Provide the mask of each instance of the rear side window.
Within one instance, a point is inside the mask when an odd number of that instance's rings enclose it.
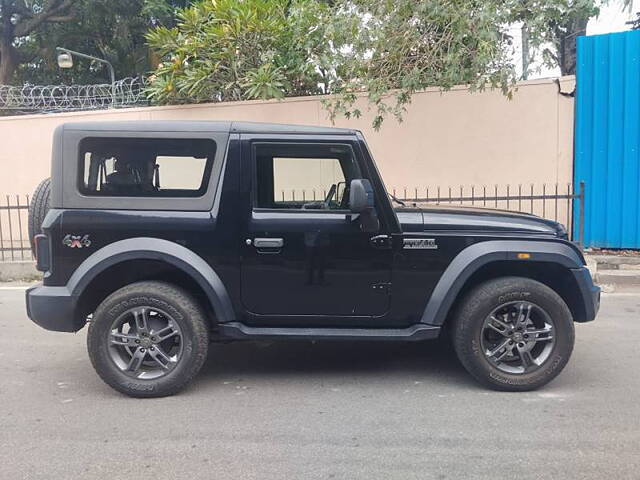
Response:
[[[79,189],[83,195],[96,196],[159,197],[199,197],[205,194],[212,168],[216,149],[215,141],[209,139],[125,138],[105,137],[83,139],[80,144]]]

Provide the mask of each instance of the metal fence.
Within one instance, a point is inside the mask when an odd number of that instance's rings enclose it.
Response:
[[[560,222],[566,226],[571,239],[580,245],[584,245],[584,212],[585,184],[581,181],[576,192],[572,184],[512,185],[437,187],[393,188],[389,191],[399,200],[410,206],[423,204],[438,205],[462,205],[529,213]],[[279,191],[278,202],[285,203],[324,200],[328,191],[320,189],[288,189]],[[578,219],[574,226],[574,212],[577,207]],[[338,187],[338,196],[341,191]]]
[[[29,195],[6,195],[0,197],[0,261],[24,261],[33,260],[33,256],[31,251],[28,230],[28,215]]]
[[[473,186],[468,187],[460,186],[457,190],[450,186],[445,190],[437,186],[435,190],[424,189],[425,197],[420,197],[417,187],[411,191],[403,189],[401,193],[394,190],[392,194],[405,203],[417,204],[453,204],[492,208],[534,214],[544,218],[559,221],[565,225],[572,241],[584,246],[584,217],[585,183],[580,181],[578,191],[574,190],[574,185],[570,184],[563,185],[557,184],[536,186],[532,184],[524,186],[520,184],[515,187],[508,185],[501,187],[495,185],[491,187],[483,186],[479,187]],[[577,200],[578,223],[574,225],[574,214]]]
[[[577,192],[572,185],[541,185],[495,186],[446,187],[402,189],[392,189],[391,193],[409,206],[422,204],[441,205],[464,205],[491,208],[530,213],[564,223],[567,227],[570,237],[580,245],[583,245],[584,233],[584,213],[585,185],[582,181]],[[29,195],[6,195],[0,197],[0,261],[15,261],[32,260],[28,230],[28,215]],[[281,201],[316,201],[325,198],[327,193],[319,190],[289,190],[280,192]],[[577,207],[577,224],[574,226],[574,212]]]

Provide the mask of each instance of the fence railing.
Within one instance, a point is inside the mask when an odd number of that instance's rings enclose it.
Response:
[[[28,217],[29,195],[5,195],[0,197],[0,261],[24,261],[33,260],[33,256],[31,250],[28,229]]]
[[[571,239],[580,245],[584,245],[584,201],[585,184],[581,181],[576,192],[573,184],[512,185],[437,187],[392,188],[390,192],[399,200],[409,205],[429,204],[434,205],[463,205],[499,209],[533,214],[562,223],[566,226]],[[327,190],[319,189],[283,189],[276,195],[277,202],[286,203],[296,203],[326,199]],[[574,204],[577,200],[579,212],[577,235],[574,235]],[[338,189],[339,197],[342,191]]]
[[[421,197],[417,188],[412,192],[405,189],[400,193],[393,189],[393,195],[405,203],[421,204],[452,204],[485,207],[534,214],[555,221],[559,221],[565,225],[572,240],[580,245],[584,245],[584,210],[585,188],[584,182],[580,182],[577,192],[572,184],[561,185],[559,184],[536,186],[532,184],[526,186],[518,185],[514,187],[509,185],[501,187],[495,185],[491,187],[483,186],[479,187],[475,186],[443,189],[439,187],[424,190],[425,196]],[[577,238],[574,238],[574,204],[577,200],[578,210]]]
[[[537,186],[531,185],[479,187],[475,186],[465,187],[441,187],[418,189],[392,189],[391,193],[400,200],[408,204],[456,205],[465,205],[501,209],[530,213],[560,222],[566,225],[571,239],[580,245],[584,245],[584,212],[585,184],[581,182],[577,191],[572,184],[562,185],[557,184]],[[33,260],[31,249],[28,230],[28,217],[29,195],[0,195],[0,261],[12,261]],[[280,192],[281,201],[313,201],[325,198],[326,192],[318,190],[288,190]],[[578,226],[574,229],[574,203],[578,201]],[[574,231],[578,233],[574,239]]]

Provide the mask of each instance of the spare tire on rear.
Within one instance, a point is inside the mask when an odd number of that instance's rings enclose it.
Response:
[[[35,250],[34,239],[35,235],[42,233],[41,226],[50,208],[51,178],[46,178],[37,187],[34,192],[29,206],[28,215],[28,225],[29,237],[32,251],[35,255]]]

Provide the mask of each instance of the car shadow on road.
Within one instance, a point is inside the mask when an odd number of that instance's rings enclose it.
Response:
[[[400,342],[330,341],[317,342],[301,341],[255,342],[241,342],[225,344],[211,344],[209,357],[200,375],[200,382],[237,376],[282,377],[300,376],[301,380],[309,374],[351,377],[355,374],[365,377],[370,375],[389,374],[409,375],[416,380],[473,383],[458,361],[450,344],[444,340],[404,343]]]

